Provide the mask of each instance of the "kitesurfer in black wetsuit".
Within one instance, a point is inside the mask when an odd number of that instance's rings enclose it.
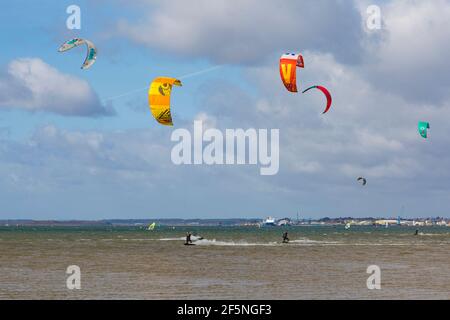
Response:
[[[418,236],[417,235],[419,234],[419,230],[417,228],[414,235]]]
[[[187,245],[192,244],[191,235],[193,235],[189,232],[187,232],[186,236],[186,240],[185,245]]]
[[[288,233],[287,231],[283,233],[283,243],[287,243],[289,242]]]

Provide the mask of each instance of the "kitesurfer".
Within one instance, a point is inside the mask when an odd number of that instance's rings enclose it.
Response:
[[[418,236],[417,235],[419,234],[419,230],[417,228],[414,235]]]
[[[288,233],[286,230],[283,234],[283,243],[287,243],[289,242]]]
[[[187,232],[186,236],[186,240],[185,244],[187,245],[192,244],[192,242],[191,238],[192,234],[189,232]]]

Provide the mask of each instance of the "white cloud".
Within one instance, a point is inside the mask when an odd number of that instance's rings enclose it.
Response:
[[[332,52],[338,59],[353,62],[359,59],[360,49],[359,43],[362,30],[357,27],[360,23],[360,15],[351,1],[330,2],[325,0],[312,1],[285,1],[281,2],[249,0],[243,0],[238,3],[225,0],[196,0],[188,2],[181,0],[157,2],[151,1],[142,1],[149,6],[143,6],[141,1],[138,8],[144,13],[142,18],[135,21],[121,20],[117,25],[117,32],[140,44],[174,54],[199,58],[207,58],[216,63],[259,64],[268,57],[280,54],[290,50],[306,50],[310,49],[325,52]]]
[[[18,108],[30,111],[45,111],[67,116],[95,116],[111,114],[112,110],[106,107],[101,105],[97,95],[87,82],[70,75],[63,74],[59,71],[38,58],[21,58],[10,62],[5,73],[0,76],[0,87],[1,91],[0,100],[0,108]]]
[[[393,0],[382,6],[383,30],[369,34],[365,46],[366,53],[365,58],[365,64],[362,70],[366,76],[376,86],[394,94],[400,94],[410,101],[418,101],[433,103],[441,103],[449,98],[450,74],[450,65],[445,53],[450,51],[450,2],[446,0],[427,1],[407,0]]]
[[[427,1],[407,0],[375,1],[381,7],[382,29],[368,32],[365,28],[366,8],[374,2],[364,0],[346,1],[284,1],[280,3],[269,1],[243,0],[237,6],[233,1],[221,0],[196,0],[188,2],[182,0],[158,2],[149,1],[139,1],[140,18],[133,21],[120,20],[114,33],[128,38],[137,43],[159,51],[184,57],[208,59],[214,63],[242,64],[262,66],[270,59],[276,60],[280,53],[291,51],[329,53],[337,62],[344,63],[343,72],[356,66],[360,75],[369,80],[375,88],[397,94],[410,101],[418,100],[431,103],[441,103],[449,97],[450,67],[445,53],[450,51],[450,2],[446,0]],[[308,69],[309,57],[305,56]]]

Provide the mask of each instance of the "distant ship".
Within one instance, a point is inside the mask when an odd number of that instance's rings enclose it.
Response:
[[[265,227],[266,226],[277,226],[275,219],[272,217],[267,217],[261,224],[261,226]]]

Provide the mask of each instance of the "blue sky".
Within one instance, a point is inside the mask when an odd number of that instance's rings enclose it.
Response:
[[[0,14],[2,47],[0,57],[0,218],[69,219],[132,218],[208,218],[286,216],[322,217],[327,216],[395,216],[400,213],[410,216],[449,216],[450,130],[447,119],[450,115],[450,63],[443,53],[450,49],[450,1],[440,0],[428,3],[410,0],[378,1],[382,15],[382,30],[368,30],[365,26],[367,1],[286,1],[278,5],[270,1],[243,0],[238,7],[225,0],[167,1],[99,1],[17,1],[6,4]],[[170,133],[177,128],[191,128],[195,119],[203,119],[208,125],[219,128],[280,128],[280,172],[274,176],[261,176],[255,166],[175,166],[170,160]],[[146,87],[157,76],[178,77],[215,67],[221,67],[183,80],[183,88],[174,88],[172,101],[175,128],[159,126],[148,111],[146,89],[106,102],[108,98]],[[289,51],[303,53],[307,67],[299,71],[299,87],[322,83],[330,89],[334,100],[331,112],[324,116],[320,114],[321,95],[292,95],[285,90],[279,79],[278,57]],[[90,70],[80,70],[86,52],[81,47],[62,54],[56,48],[72,37],[91,39],[98,48],[98,59]],[[71,3],[81,7],[82,30],[68,30],[66,9]],[[431,122],[430,138],[424,141],[417,133],[417,121]],[[365,176],[369,182],[365,189],[356,183],[357,176]]]

